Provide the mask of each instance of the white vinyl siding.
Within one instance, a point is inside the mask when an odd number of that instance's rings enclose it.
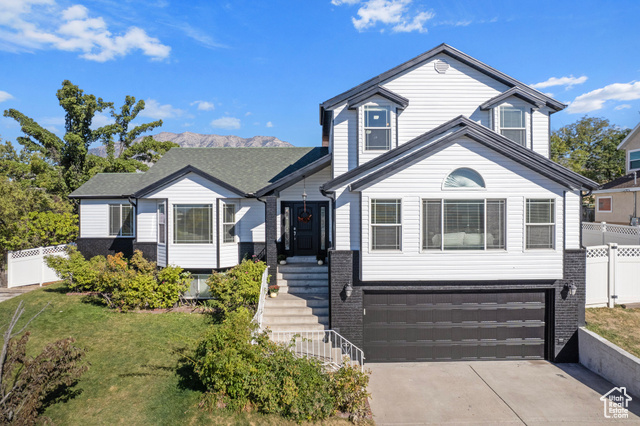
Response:
[[[137,214],[137,231],[136,236],[138,242],[157,242],[157,204],[156,200],[142,199],[136,200],[137,206],[136,212]]]
[[[550,154],[550,143],[549,139],[550,129],[549,127],[550,123],[549,108],[544,107],[538,110],[533,110],[531,114],[531,130],[530,134],[531,138],[531,149],[548,158]]]
[[[334,110],[333,129],[333,147],[332,151],[333,155],[332,172],[334,178],[354,168],[358,165],[358,144],[357,140],[358,116],[357,110],[353,109],[347,109],[346,104]]]
[[[236,232],[241,242],[265,242],[265,208],[263,203],[255,199],[243,199],[239,201],[239,206],[236,215]]]
[[[173,223],[174,205],[187,204],[205,204],[215,206],[218,199],[235,198],[236,194],[196,174],[189,174],[149,194],[147,198],[168,199],[167,211],[168,241],[167,247],[168,253],[167,264],[178,265],[183,268],[198,269],[211,269],[218,268],[217,261],[217,232],[214,236],[212,244],[174,244]],[[212,227],[218,222],[215,207],[212,211]]]
[[[115,204],[122,203],[123,199],[82,199],[80,202],[79,212],[80,230],[80,238],[106,238],[110,237],[109,232],[109,204]]]
[[[366,281],[459,280],[559,279],[563,278],[563,229],[564,225],[563,202],[565,188],[532,170],[503,156],[497,152],[467,138],[462,138],[420,161],[399,170],[363,188],[361,204],[362,211],[361,278]],[[479,198],[478,190],[442,191],[442,183],[446,176],[459,165],[463,157],[465,165],[477,171],[484,179],[486,186],[482,191],[482,198],[487,199],[505,200],[505,250],[478,250],[460,251],[422,250],[422,200],[443,198],[461,200]],[[370,203],[372,199],[387,199],[392,198],[402,199],[402,253],[370,251]],[[556,204],[555,219],[555,250],[525,250],[525,198],[539,198],[554,199]],[[567,225],[568,229],[579,229],[579,215],[566,218],[572,222]],[[343,225],[337,222],[338,230]]]
[[[580,237],[581,233],[581,222],[575,218],[581,218],[581,199],[579,191],[573,192],[568,191],[565,195],[565,222],[566,226],[565,235],[565,249],[580,249],[581,245]]]

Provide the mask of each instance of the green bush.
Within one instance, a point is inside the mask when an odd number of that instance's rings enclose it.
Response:
[[[336,405],[331,389],[331,382],[328,375],[324,373],[320,364],[313,360],[295,357],[286,347],[271,342],[265,333],[256,334],[256,326],[251,323],[251,312],[242,308],[229,314],[222,324],[213,327],[198,345],[193,362],[195,371],[206,388],[205,405],[211,407],[224,406],[232,410],[238,411],[254,409],[263,413],[277,414],[297,421],[325,419],[334,413]]]
[[[369,373],[362,370],[360,366],[344,363],[340,369],[330,375],[331,379],[331,390],[336,403],[337,410],[344,413],[349,413],[351,420],[356,423],[364,419],[368,413],[367,399],[371,395],[367,392],[367,388],[369,381]]]
[[[214,271],[207,281],[207,285],[209,286],[212,298],[211,304],[216,308],[220,309],[225,315],[240,308],[246,308],[254,310],[258,303],[261,283],[261,277],[266,267],[265,263],[261,261],[244,259],[240,264],[226,272],[220,273]]]
[[[155,263],[144,258],[141,251],[136,250],[131,260],[127,261],[121,252],[108,257],[97,256],[88,261],[73,247],[68,252],[68,258],[52,256],[46,258],[47,264],[58,273],[61,278],[65,279],[70,289],[80,291],[97,292],[101,294],[110,306],[125,310],[137,308],[170,308],[179,301],[180,295],[187,291],[191,281],[191,276],[180,268],[171,266],[158,270]]]

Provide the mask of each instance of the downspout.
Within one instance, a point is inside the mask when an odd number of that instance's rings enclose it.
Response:
[[[336,196],[335,191],[326,191],[322,185],[319,190],[323,196],[330,199],[332,208],[331,209],[331,222],[332,226],[331,235],[332,236],[331,240],[330,249],[334,249],[335,245],[336,231],[336,215],[335,211],[336,207]]]

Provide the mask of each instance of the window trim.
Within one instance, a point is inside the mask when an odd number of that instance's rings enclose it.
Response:
[[[628,172],[636,171],[640,171],[640,167],[634,168],[631,167],[631,154],[636,152],[640,153],[640,149],[634,149],[636,150],[631,150],[627,151],[627,167]],[[640,158],[632,161],[639,161],[640,163]]]
[[[122,203],[117,203],[110,202],[108,205],[108,211],[107,234],[109,237],[118,238],[136,238],[136,209],[134,205],[130,202]],[[131,227],[131,235],[122,235],[123,222],[122,219],[122,206],[127,206],[131,207],[132,212]],[[120,226],[118,234],[111,234],[111,206],[119,206],[120,218]]]
[[[526,198],[525,196],[524,202],[525,204],[523,209],[524,213],[523,222],[524,220],[523,249],[525,252],[530,251],[556,251],[557,245],[557,237],[558,239],[557,230],[558,229],[557,222],[557,202],[555,198]],[[529,200],[548,200],[553,202],[553,223],[539,223],[529,224],[528,221],[527,208]],[[550,226],[551,225],[553,229],[552,247],[536,248],[527,248],[527,232],[528,226]]]
[[[209,203],[184,203],[180,204],[172,204],[172,229],[173,233],[172,238],[172,245],[214,245],[215,243],[214,235],[215,227],[213,221],[213,216],[214,212],[213,205]],[[178,216],[176,213],[176,208],[186,206],[201,206],[209,208],[209,228],[211,235],[209,242],[177,242],[176,221]]]
[[[394,116],[395,114],[393,105],[384,103],[368,103],[363,105],[359,108],[362,112],[362,153],[382,153],[387,152],[393,149],[394,141],[394,123],[395,121]],[[366,129],[389,130],[389,144],[387,149],[367,149]],[[388,110],[389,118],[389,127],[376,127],[366,126],[366,114],[367,108],[384,108]]]
[[[601,213],[612,213],[613,211],[613,203],[612,196],[600,196],[596,198],[596,212]],[[610,209],[608,210],[601,210],[600,208],[599,201],[602,199],[609,199],[610,201]]]
[[[508,248],[508,207],[507,198],[498,198],[494,197],[482,198],[434,198],[424,197],[420,199],[420,253],[450,253],[461,252],[466,254],[473,253],[490,253],[507,252]],[[440,201],[440,224],[441,236],[443,235],[444,223],[444,201],[483,201],[484,211],[483,230],[484,237],[482,249],[453,250],[444,248],[444,238],[441,237],[440,248],[426,248],[424,242],[424,233],[426,225],[424,214],[424,203],[427,201]],[[504,205],[504,219],[503,223],[504,243],[504,247],[500,248],[487,248],[487,201],[502,201]]]
[[[167,233],[167,210],[166,203],[167,202],[163,201],[157,204],[157,244],[165,246],[167,243],[168,236]],[[165,212],[161,217],[160,208],[161,206]],[[164,231],[162,234],[160,227],[162,225],[164,225]],[[164,242],[160,242],[161,234],[164,238]],[[161,218],[165,219],[162,224]]]
[[[442,182],[441,189],[444,191],[487,191],[486,181],[482,175],[478,171],[473,168],[466,166],[461,166],[451,170],[445,177]],[[474,172],[479,176],[483,183],[483,186],[479,187],[450,187],[445,185],[449,176],[460,169],[468,169]]]
[[[506,136],[502,134],[502,129],[511,130],[519,130],[523,131],[524,138],[521,146],[525,147],[529,147],[529,141],[527,128],[528,116],[527,108],[523,106],[518,106],[508,103],[504,103],[496,106],[497,114],[497,133],[501,135],[510,140],[512,140]],[[503,127],[502,122],[502,116],[501,111],[503,107],[507,107],[520,110],[522,111],[524,126],[522,127]],[[512,142],[517,143],[513,139]]]
[[[369,201],[369,253],[403,253],[403,212],[403,198],[370,198]],[[373,224],[373,205],[374,201],[383,201],[381,200],[392,201],[396,201],[400,209],[399,214],[400,218],[399,223],[393,224]],[[398,227],[400,232],[399,245],[399,249],[378,249],[374,248],[373,229],[374,225],[376,227]]]
[[[226,202],[222,201],[222,211],[220,223],[221,223],[221,235],[222,233],[221,243],[225,245],[229,245],[237,243],[236,239],[237,235],[235,228],[237,224],[236,214],[237,212],[236,203],[232,202]],[[234,228],[233,237],[233,241],[225,241],[226,236],[226,232],[224,230],[225,225],[229,225],[232,224]],[[233,206],[233,219],[234,219],[233,223],[229,222],[225,222],[225,209],[229,206]]]

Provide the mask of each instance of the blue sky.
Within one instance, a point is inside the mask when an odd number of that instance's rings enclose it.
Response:
[[[585,115],[603,117],[622,127],[634,127],[640,120],[640,33],[638,1],[454,1],[386,0],[212,1],[128,0],[72,1],[60,0],[0,0],[0,109],[15,108],[60,134],[64,126],[63,112],[54,94],[66,78],[86,91],[121,105],[126,94],[147,101],[144,121],[162,118],[162,131],[231,134],[242,136],[271,135],[301,147],[320,145],[321,133],[317,104],[444,42],[571,105],[565,110],[552,116],[553,129],[573,122]],[[21,134],[15,121],[1,117],[0,138],[13,141]],[[107,115],[96,118],[98,126],[108,122]]]

